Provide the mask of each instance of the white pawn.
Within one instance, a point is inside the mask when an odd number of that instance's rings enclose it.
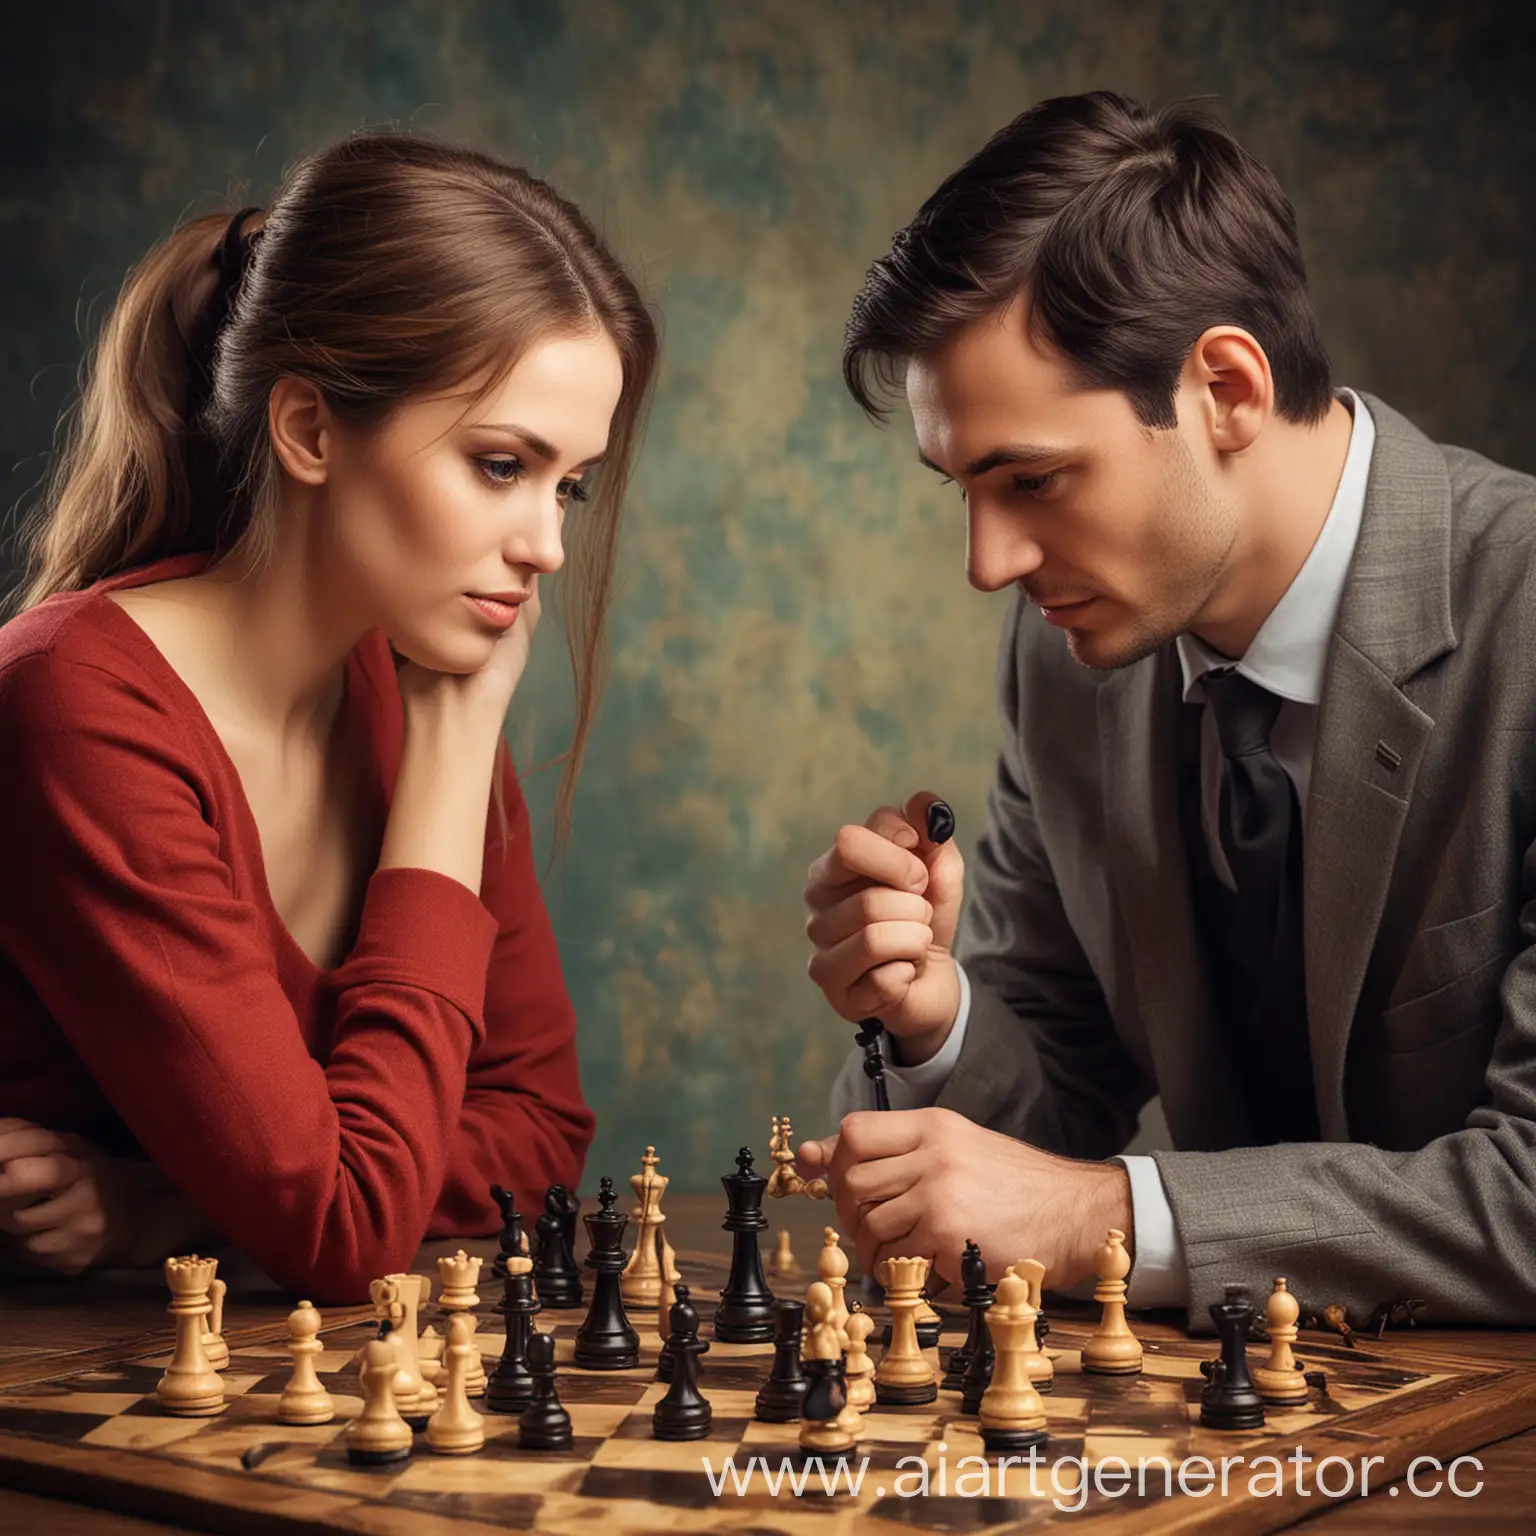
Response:
[[[226,1369],[229,1363],[230,1355],[228,1346],[222,1335],[223,1309],[227,1286],[226,1281],[217,1277],[215,1269],[215,1277],[210,1284],[210,1296],[212,1309],[202,1341],[204,1353],[211,1367],[218,1372]],[[218,1260],[210,1260],[215,1266]]]
[[[371,1339],[364,1348],[360,1382],[365,1402],[361,1413],[348,1424],[344,1433],[349,1462],[360,1465],[381,1465],[407,1460],[411,1452],[413,1432],[400,1413],[395,1400],[393,1384],[399,1369],[399,1354],[392,1337]]]
[[[477,1353],[473,1344],[474,1320],[459,1313],[451,1319],[446,1347],[447,1382],[441,1405],[429,1420],[426,1431],[426,1442],[430,1450],[445,1454],[467,1454],[480,1450],[485,1444],[484,1417],[470,1407],[467,1386],[472,1356]]]
[[[315,1361],[324,1348],[317,1336],[321,1326],[321,1315],[308,1300],[304,1300],[288,1315],[289,1350],[294,1360],[293,1372],[279,1400],[277,1414],[280,1423],[292,1425],[312,1425],[328,1423],[334,1418],[334,1401],[319,1381]]]

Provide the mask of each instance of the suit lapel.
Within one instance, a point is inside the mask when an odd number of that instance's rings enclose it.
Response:
[[[1304,940],[1310,1043],[1323,1139],[1347,1139],[1343,1080],[1350,1028],[1393,873],[1399,839],[1433,721],[1403,694],[1402,683],[1456,645],[1449,604],[1451,501],[1443,455],[1421,432],[1379,400],[1363,394],[1377,433],[1361,526],[1330,648],[1314,749],[1304,843]]]
[[[1138,1009],[1145,1028],[1163,1107],[1176,1146],[1195,1149],[1240,1145],[1248,1138],[1248,1117],[1214,1019],[1211,995],[1196,930],[1187,859],[1179,817],[1178,776],[1182,752],[1178,667],[1173,647],[1164,647],[1156,656],[1107,676],[1098,691],[1098,720],[1112,883],[1126,937]]]

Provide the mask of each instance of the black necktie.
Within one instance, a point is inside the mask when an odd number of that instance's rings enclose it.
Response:
[[[1302,828],[1296,788],[1272,751],[1269,738],[1283,702],[1278,696],[1232,669],[1208,672],[1203,681],[1224,758],[1219,811],[1220,840],[1235,884],[1225,948],[1233,986],[1228,991],[1226,1028],[1243,1069],[1258,1128],[1267,1139],[1302,1139],[1316,1135],[1304,984],[1302,909]]]

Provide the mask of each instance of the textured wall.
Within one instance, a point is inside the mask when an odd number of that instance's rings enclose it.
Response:
[[[710,1187],[744,1139],[763,1152],[769,1113],[788,1110],[804,1133],[822,1125],[825,1083],[851,1038],[806,981],[799,886],[837,822],[926,784],[952,797],[965,839],[978,827],[994,737],[990,680],[999,603],[965,587],[961,507],[916,464],[906,423],[877,433],[842,395],[837,354],[846,305],[869,261],[939,179],[1016,111],[1045,96],[1111,86],[1156,102],[1206,92],[1293,195],[1338,378],[1379,392],[1432,433],[1534,471],[1529,393],[1536,382],[1530,28],[1527,6],[1270,3],[735,4],[656,0],[561,5],[463,0],[370,0],[208,12],[164,3],[31,6],[9,18],[4,87],[1,471],[6,505],[36,479],[80,352],[77,335],[137,255],[182,212],[244,189],[264,198],[283,160],[364,123],[404,118],[532,165],[585,205],[633,261],[665,317],[666,351],[656,409],[624,540],[611,687],[578,803],[575,844],[548,892],[581,1016],[587,1086],[602,1123],[591,1172],[628,1173],[647,1139],[657,1142],[677,1188]],[[522,761],[558,750],[569,711],[557,645],[546,645],[516,703],[511,733]],[[536,805],[548,805],[552,772],[529,786]]]

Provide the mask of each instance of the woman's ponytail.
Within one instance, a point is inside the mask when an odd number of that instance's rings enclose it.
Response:
[[[29,566],[14,607],[23,611],[56,592],[80,589],[118,570],[212,544],[208,526],[221,507],[217,451],[197,424],[209,390],[212,343],[239,272],[227,266],[229,242],[219,239],[229,226],[227,215],[214,214],[191,219],[132,269],[84,365],[79,396],[61,424],[58,450],[39,504],[28,520]]]

